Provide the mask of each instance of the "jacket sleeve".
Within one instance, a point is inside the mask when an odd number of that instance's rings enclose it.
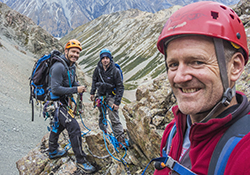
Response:
[[[96,91],[96,84],[98,80],[97,81],[98,75],[98,70],[97,69],[99,68],[96,67],[93,74],[92,79],[92,85],[90,93],[90,95],[94,95]]]
[[[69,87],[70,86],[66,87],[64,85],[64,75],[66,71],[66,70],[63,64],[59,63],[55,63],[51,68],[51,90],[53,94],[60,96],[66,95],[70,95],[76,93],[77,93],[77,86]]]
[[[119,106],[121,102],[121,100],[123,96],[124,91],[124,87],[120,72],[116,67],[115,70],[116,68],[115,79],[115,86],[116,90],[115,101],[114,103]]]

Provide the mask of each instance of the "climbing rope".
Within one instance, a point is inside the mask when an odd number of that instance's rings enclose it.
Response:
[[[83,119],[81,113],[79,113],[79,114],[81,121],[81,122],[83,125],[88,131],[86,132],[81,131],[81,137],[84,138],[84,136],[88,134],[91,130],[92,129],[90,129],[84,124]],[[71,143],[69,139],[68,142],[69,142],[64,148],[67,152],[71,147]]]
[[[107,108],[109,108],[112,112],[113,110],[105,101],[103,96],[101,96],[101,100],[99,100],[99,103],[101,103],[101,105],[103,117],[104,118],[102,122],[103,122],[103,124],[107,126],[108,123],[112,131],[111,135],[106,132],[102,130],[103,132],[103,137],[106,149],[112,158],[119,162],[121,162],[125,167],[125,168],[127,175],[131,175],[130,170],[129,172],[129,167],[126,161],[125,162],[125,158],[127,154],[127,150],[126,146],[119,142],[118,141],[114,135],[114,132],[110,122],[108,121],[106,117],[107,115]],[[121,144],[125,150],[124,153],[120,159],[114,156],[115,155],[111,153],[107,145],[107,142],[106,140],[107,138],[112,145],[114,149],[118,154],[119,152],[120,151],[116,148],[120,146],[118,145]],[[126,143],[127,145],[129,144],[127,143]],[[97,103],[96,105],[98,105]]]
[[[125,168],[127,175],[131,175],[128,164],[125,160],[125,158],[127,154],[127,150],[126,146],[119,142],[118,141],[114,135],[114,132],[110,122],[108,121],[106,117],[107,113],[107,108],[108,108],[112,111],[114,110],[108,105],[104,99],[105,97],[102,96],[101,105],[102,110],[104,119],[102,121],[107,127],[108,123],[113,133],[109,134],[108,133],[103,131],[103,137],[106,149],[107,150],[109,154],[102,157],[94,155],[89,148],[87,148],[89,152],[93,157],[101,159],[104,159],[111,156],[111,157],[117,161],[122,163],[125,167]],[[44,110],[43,114],[46,121],[49,117],[51,119],[50,123],[50,127],[48,127],[49,132],[50,131],[56,129],[55,120],[54,114],[57,112],[56,108],[53,102],[50,101],[46,102],[44,106]],[[89,131],[85,132],[81,131],[81,136],[82,138],[90,132],[91,130],[84,124],[83,119],[81,113],[76,111],[79,115],[82,123],[84,127]],[[120,153],[117,148],[117,146],[118,148],[120,143],[122,145],[124,149],[124,154],[123,152],[122,158],[119,158],[114,156],[115,152]],[[63,148],[67,151],[72,148],[71,143],[69,139],[68,140],[69,143]],[[107,143],[107,139],[110,142],[114,149],[113,154],[109,149]],[[71,100],[75,105],[76,108],[78,104],[75,101],[73,97],[71,97]],[[73,115],[72,109],[68,107],[68,113]],[[128,142],[125,143],[128,145]],[[66,138],[65,134],[64,137]],[[93,106],[96,107],[96,106],[97,105]]]

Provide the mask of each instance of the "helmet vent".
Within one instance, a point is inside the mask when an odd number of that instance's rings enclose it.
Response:
[[[241,21],[238,17],[237,19],[240,24],[241,22]]]
[[[213,19],[217,19],[219,15],[218,16],[218,12],[211,11],[211,15]]]
[[[225,10],[228,9],[226,7],[221,5],[220,7]]]
[[[232,13],[235,13],[235,11],[231,9],[230,9]]]
[[[230,14],[230,16],[233,20],[234,19],[234,15]]]

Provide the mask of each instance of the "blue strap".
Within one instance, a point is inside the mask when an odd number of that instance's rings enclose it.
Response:
[[[176,123],[174,123],[174,124],[167,139],[166,145],[165,146],[162,150],[162,153],[163,157],[166,157],[168,154],[170,150],[170,145],[171,147],[172,140],[176,132]]]
[[[146,170],[151,162],[156,161],[158,161],[164,163],[165,166],[181,175],[196,175],[196,174],[187,168],[182,165],[171,157],[169,156],[165,157],[161,157],[152,159],[148,164],[144,170],[142,174],[143,175],[145,174]]]
[[[239,119],[234,123],[230,126],[220,139],[215,148],[212,155],[209,166],[208,173],[208,174],[219,175],[223,175],[229,158],[231,153],[237,144],[245,135],[249,133],[250,129],[249,125],[250,123],[250,115],[247,115],[243,116],[239,116]],[[244,115],[244,114],[245,113],[241,114]]]
[[[54,95],[51,91],[50,93],[50,97],[52,100],[56,100],[60,98],[60,96]]]
[[[173,170],[179,174],[182,175],[197,175],[189,169],[182,165],[171,157],[169,155],[168,157],[168,152],[169,152],[172,141],[173,138],[176,132],[176,123],[174,123],[173,127],[172,127],[168,137],[167,140],[165,147],[162,149],[162,153],[163,157],[156,158],[151,160],[146,167],[143,172],[142,175],[145,173],[147,168],[152,161],[156,161],[161,162],[161,164],[165,167],[161,167],[163,168],[167,167],[172,170]]]
[[[67,70],[69,81],[69,86],[72,87],[70,75],[69,70]]]
[[[234,148],[237,144],[242,138],[243,137],[235,137],[237,136],[230,138],[223,148],[218,160],[217,163],[215,170],[215,171],[214,175],[221,175],[219,174],[223,175],[225,170],[226,164],[230,155]]]

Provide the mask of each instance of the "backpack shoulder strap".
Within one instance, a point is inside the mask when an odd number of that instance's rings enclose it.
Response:
[[[119,64],[118,63],[114,63],[116,69],[117,69],[116,73],[117,72],[120,74],[122,82],[123,80],[123,73],[121,68]]]
[[[169,153],[172,142],[172,140],[176,133],[176,123],[174,123],[173,127],[172,127],[170,132],[167,138],[165,146],[162,150],[162,153],[163,157],[167,157],[165,156],[168,155],[168,153]]]
[[[100,69],[97,65],[97,67],[98,71],[100,79],[101,79],[104,84],[105,82],[101,74]]]
[[[250,130],[250,115],[245,115],[245,116],[236,121],[232,126],[231,125],[227,131],[226,131],[217,144],[211,158],[209,166],[208,173],[209,174],[217,175],[224,174],[225,168],[229,157],[234,148],[237,144]]]

